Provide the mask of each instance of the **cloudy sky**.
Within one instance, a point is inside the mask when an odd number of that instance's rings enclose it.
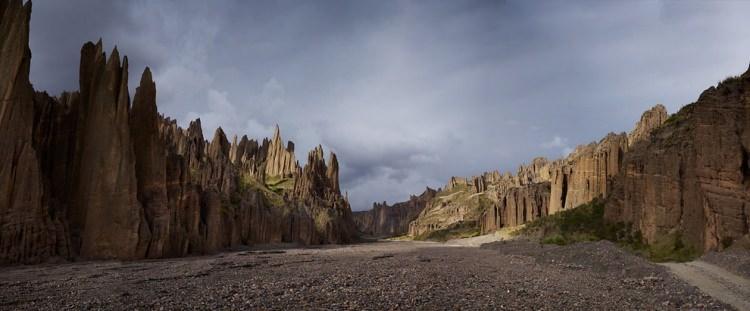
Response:
[[[267,137],[277,122],[285,138],[296,142],[298,159],[305,159],[308,150],[319,144],[340,155],[342,187],[349,192],[353,210],[368,209],[373,201],[399,202],[429,186],[443,186],[451,175],[468,176],[495,169],[515,171],[518,165],[536,156],[559,157],[576,145],[599,139],[609,132],[628,131],[646,108],[661,102],[672,112],[695,100],[702,90],[727,77],[745,72],[750,61],[750,2],[712,1],[701,2],[623,1],[616,2],[528,1],[167,1],[35,0],[31,22],[32,80],[36,88],[55,93],[77,89],[80,45],[102,38],[107,50],[117,45],[120,52],[129,56],[131,91],[147,64],[155,74],[159,110],[184,125],[199,117],[209,138],[219,124],[230,134]]]

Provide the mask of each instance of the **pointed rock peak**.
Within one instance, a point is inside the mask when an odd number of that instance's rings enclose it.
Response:
[[[89,51],[95,50],[96,48],[95,44],[93,42],[89,41],[85,43],[84,44],[81,49],[82,54],[83,53]]]
[[[278,124],[275,125],[274,133],[272,139],[273,140],[281,140],[280,131]]]
[[[322,160],[324,160],[324,152],[322,146],[319,144],[314,150],[315,155],[317,159]]]
[[[222,128],[220,127],[218,127],[215,132],[214,136],[214,140],[219,139],[224,140],[226,141],[227,139],[225,134]]]
[[[337,157],[336,159],[336,152],[335,154],[332,150],[328,155],[328,166],[330,167],[334,167],[334,166],[338,168],[339,164],[339,161]]]
[[[150,74],[147,69],[142,73],[140,84],[136,89],[132,107],[132,114],[138,118],[142,117],[150,119],[151,118],[155,118],[158,114],[156,106],[156,92],[154,83],[150,80]],[[127,57],[124,65],[127,66]]]
[[[214,136],[208,147],[209,149],[209,153],[212,157],[216,158],[220,156],[227,156],[230,150],[230,146],[225,134],[222,128],[218,127],[215,132]]]
[[[191,121],[189,125],[187,130],[187,134],[190,136],[196,136],[201,138],[202,140],[202,128],[200,119],[199,118],[192,121]]]
[[[140,85],[142,86],[148,83],[149,84],[153,83],[152,74],[149,67],[147,66],[144,70],[141,77]]]
[[[128,57],[126,56],[123,57],[122,65],[121,67],[125,69],[129,68],[128,67]],[[126,80],[125,82],[127,82]]]
[[[117,47],[115,47],[112,51],[111,55],[108,59],[106,67],[109,69],[115,69],[115,68],[119,69],[120,67],[120,62],[119,53],[117,49]]]

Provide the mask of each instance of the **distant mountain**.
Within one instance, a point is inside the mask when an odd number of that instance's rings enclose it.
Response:
[[[355,223],[358,231],[366,235],[374,237],[391,237],[403,235],[408,233],[409,223],[415,219],[426,206],[435,196],[438,191],[428,188],[419,196],[411,196],[410,200],[389,205],[385,202],[379,203],[374,203],[372,209],[368,211],[361,211],[353,213]]]

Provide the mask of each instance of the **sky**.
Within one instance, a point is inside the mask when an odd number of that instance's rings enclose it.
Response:
[[[200,118],[207,138],[220,126],[231,136],[246,134],[253,139],[271,136],[274,125],[279,124],[284,139],[295,141],[297,157],[303,164],[309,150],[319,145],[338,154],[342,190],[348,192],[353,211],[369,209],[374,201],[394,203],[420,193],[427,187],[443,187],[451,176],[470,176],[493,170],[516,172],[519,165],[539,156],[558,159],[580,144],[590,143],[612,132],[630,131],[645,109],[663,103],[671,113],[696,100],[702,91],[727,77],[746,72],[750,59],[750,1],[369,1],[283,1],[197,0],[166,1],[36,0],[33,5],[30,45],[32,50],[31,79],[36,89],[54,94],[78,88],[78,68],[82,43],[102,39],[107,51],[117,45],[120,54],[129,56],[131,98],[145,66],[151,67],[157,87],[157,109],[184,127],[193,119]]]

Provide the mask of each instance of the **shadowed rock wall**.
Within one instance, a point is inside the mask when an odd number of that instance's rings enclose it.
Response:
[[[331,153],[327,166],[320,146],[314,150],[304,168],[295,161],[292,142],[283,147],[278,127],[273,138],[259,143],[244,136],[230,143],[221,128],[217,129],[211,142],[204,140],[200,120],[193,121],[187,129],[180,128],[175,121],[157,114],[156,87],[148,67],[143,73],[131,106],[128,90],[128,57],[121,59],[116,47],[107,58],[101,43],[86,43],[81,50],[79,90],[54,97],[33,90],[28,77],[31,54],[28,45],[31,2],[0,1],[0,130],[0,229],[0,263],[37,263],[52,257],[97,259],[102,258],[130,259],[167,257],[211,252],[243,244],[290,242],[313,244],[350,242],[356,234],[348,201],[340,194],[337,157]]]

